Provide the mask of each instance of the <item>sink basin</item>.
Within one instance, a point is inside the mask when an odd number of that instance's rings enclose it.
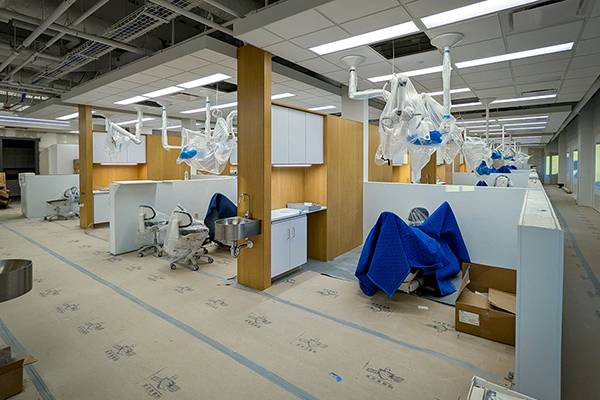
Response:
[[[232,246],[237,241],[248,239],[250,237],[255,236],[261,233],[261,224],[260,220],[241,217],[229,217],[231,218],[220,219],[215,222],[215,240],[226,245]]]
[[[299,215],[301,210],[289,208],[282,208],[280,209],[276,209],[271,211],[271,219],[274,220],[287,217],[291,215]]]

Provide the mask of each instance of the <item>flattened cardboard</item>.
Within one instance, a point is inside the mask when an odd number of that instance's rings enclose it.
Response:
[[[505,310],[504,306],[516,310],[515,306],[507,299],[516,297],[516,271],[503,268],[499,268],[476,264],[463,264],[463,276],[455,307],[455,330],[514,346],[515,342],[515,314]],[[494,307],[491,303],[492,299],[503,306],[499,308]],[[491,300],[489,292],[490,288],[497,289],[496,293],[492,290]]]
[[[488,294],[489,292],[489,303],[495,307],[509,312],[516,315],[516,297],[514,294],[506,292],[492,288],[490,288]]]

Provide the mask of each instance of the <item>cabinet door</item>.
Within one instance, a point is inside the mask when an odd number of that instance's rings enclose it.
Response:
[[[289,116],[289,164],[302,164],[306,163],[306,113],[296,110],[290,109],[288,110]]]
[[[106,153],[105,149],[106,133],[94,132],[93,135],[93,163],[101,163],[108,162]]]
[[[306,263],[307,261],[307,219],[306,215],[301,217],[290,220],[291,233],[290,254],[290,269],[297,267]]]
[[[274,277],[283,273],[289,270],[290,252],[290,244],[291,230],[289,221],[279,221],[272,224],[271,231],[271,277]]]
[[[289,160],[289,120],[288,109],[277,106],[272,106],[272,164],[286,164]]]
[[[323,141],[324,137],[323,132],[323,116],[307,113],[306,116],[306,163],[313,164],[321,164],[324,162],[323,149]]]
[[[132,142],[128,144],[126,149],[127,155],[127,163],[135,163],[142,164],[146,163],[146,136],[141,134],[142,143],[138,145]]]

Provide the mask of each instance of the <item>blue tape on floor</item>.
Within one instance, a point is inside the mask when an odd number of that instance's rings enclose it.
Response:
[[[29,376],[37,391],[41,398],[45,400],[54,400],[55,398],[50,391],[42,378],[39,374],[36,368],[32,365],[26,365],[24,368],[26,372]],[[14,353],[24,357],[25,355],[29,354],[22,344],[20,343],[0,318],[0,336],[7,345],[10,346]]]
[[[298,387],[271,371],[254,362],[224,345],[216,340],[204,334],[192,327],[147,303],[121,288],[90,271],[78,264],[69,260],[38,242],[1,223],[0,224],[6,229],[17,235],[68,265],[91,278],[97,282],[111,289],[118,294],[136,304],[160,318],[205,343],[216,350],[231,358],[240,364],[280,387],[299,398],[304,399],[317,399],[317,398]]]
[[[597,295],[600,295],[600,281],[587,261],[585,257],[579,247],[575,238],[574,234],[570,231],[569,226],[564,218],[556,206],[554,210],[561,224],[566,235],[570,239],[576,256],[582,265],[586,273],[593,285]]]

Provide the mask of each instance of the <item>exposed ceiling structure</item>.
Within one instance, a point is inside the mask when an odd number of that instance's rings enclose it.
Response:
[[[236,47],[247,43],[266,49],[274,55],[273,95],[294,94],[283,101],[290,104],[335,113],[341,110],[340,87],[348,82],[347,66],[340,59],[346,55],[362,55],[367,60],[357,69],[360,89],[383,87],[379,77],[395,72],[408,72],[419,92],[441,92],[441,52],[429,45],[429,40],[442,33],[459,32],[465,37],[452,51],[453,64],[452,87],[463,91],[453,94],[454,114],[469,126],[484,116],[483,98],[497,98],[491,106],[491,118],[517,118],[520,122],[545,120],[544,125],[530,124],[529,128],[509,133],[533,145],[545,144],[560,127],[576,104],[592,86],[600,72],[600,2],[593,0],[530,1],[524,5],[428,29],[425,17],[476,3],[468,0],[372,0],[368,1],[342,0],[267,1],[259,0],[86,0],[44,1],[44,9],[34,0],[0,0],[0,53],[7,57],[0,67],[0,101],[6,110],[40,118],[55,118],[74,113],[76,104],[91,104],[119,121],[130,119],[136,104],[114,104],[129,98],[155,92],[214,74],[224,74],[230,77],[214,85],[181,90],[152,99],[167,105],[173,126],[180,125],[182,119],[203,119],[202,112],[184,113],[202,107],[206,96],[215,104],[236,106]],[[389,38],[326,54],[318,54],[315,47],[400,24],[411,25],[412,31]],[[570,47],[550,54],[510,59],[507,55],[571,43]],[[371,104],[370,119],[378,118],[377,104]],[[495,62],[472,65],[488,57],[501,57]],[[144,107],[147,114],[158,116],[158,108]],[[148,126],[157,126],[157,119]]]

